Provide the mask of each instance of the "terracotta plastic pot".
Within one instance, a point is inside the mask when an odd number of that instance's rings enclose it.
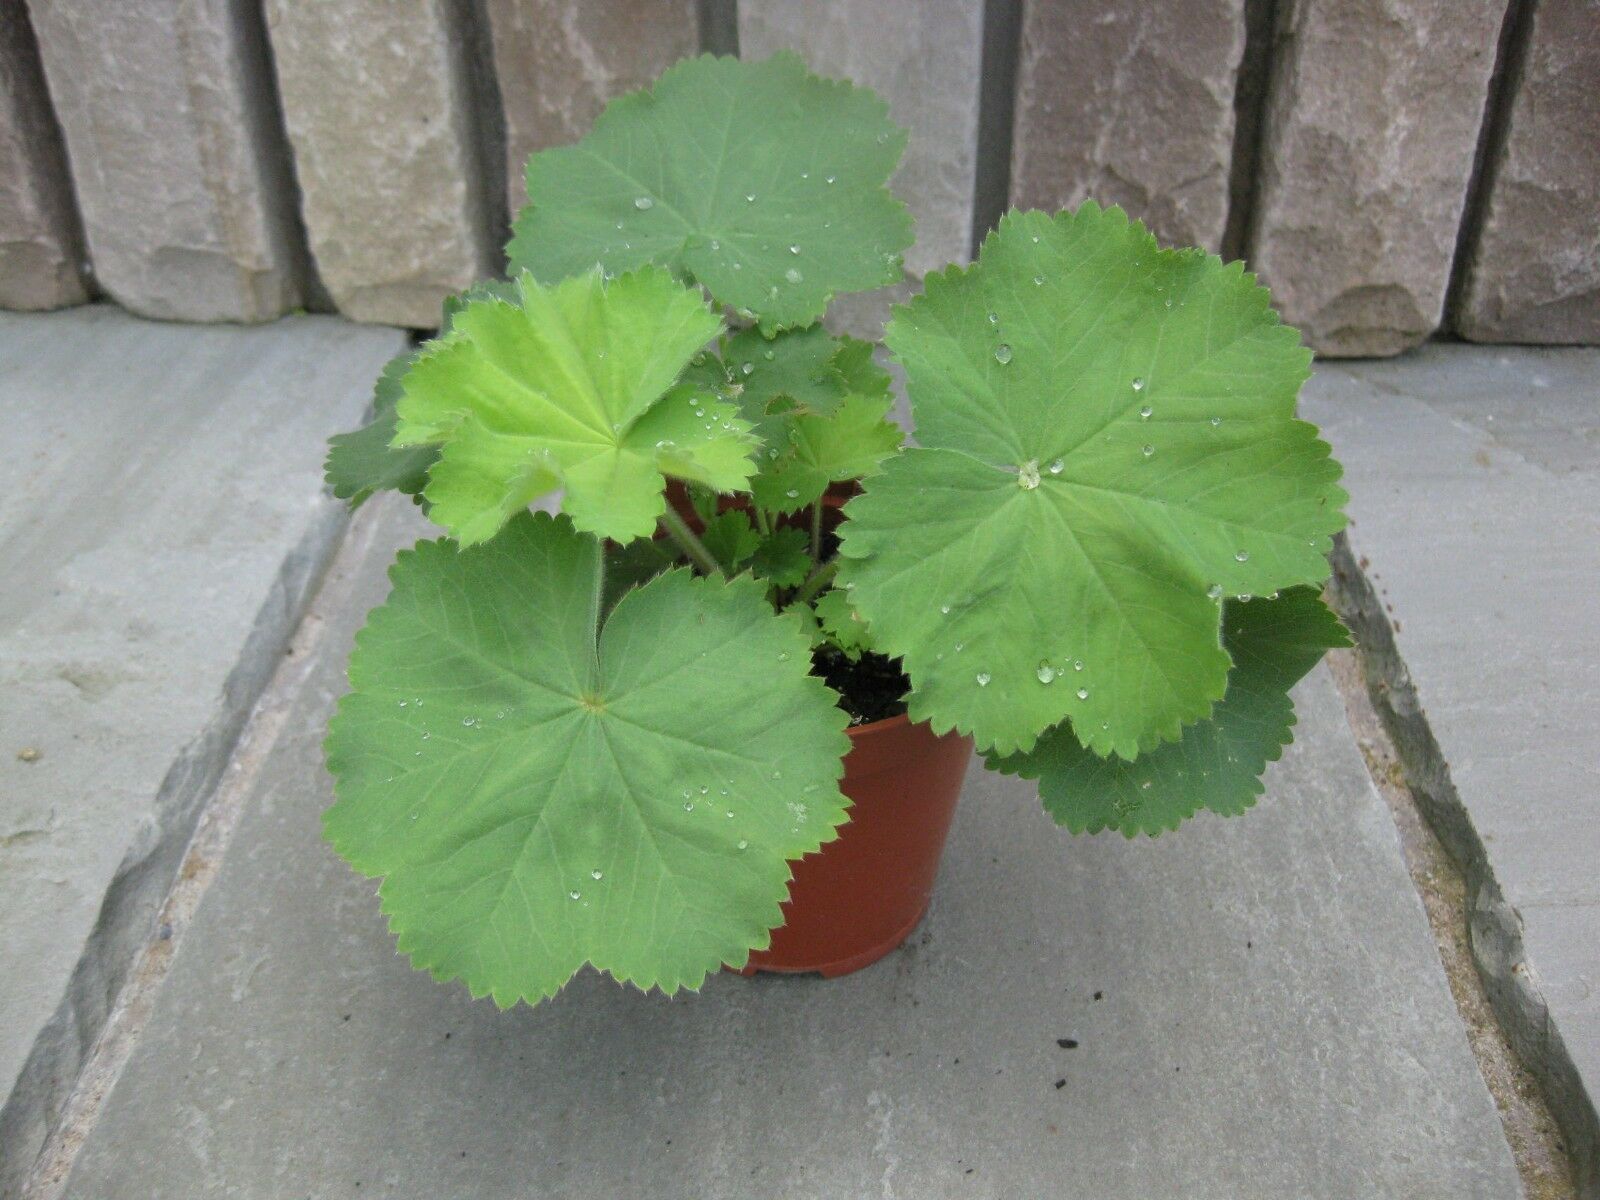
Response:
[[[789,898],[783,905],[786,923],[773,932],[770,949],[752,953],[743,972],[816,972],[831,978],[859,970],[893,951],[911,935],[926,911],[972,749],[971,738],[951,733],[940,736],[902,715],[851,729],[842,790],[851,802],[851,817],[836,839],[794,864]]]

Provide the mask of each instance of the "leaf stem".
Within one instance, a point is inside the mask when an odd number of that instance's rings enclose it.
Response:
[[[793,602],[809,602],[818,593],[831,583],[839,568],[839,560],[835,558],[828,562],[817,566],[800,587],[793,598]]]
[[[822,525],[823,501],[820,497],[812,506],[811,519],[811,554],[814,562],[820,565],[822,560]]]
[[[772,530],[771,521],[765,509],[753,502],[750,507],[755,517],[756,527],[763,537],[771,536]]]
[[[722,575],[723,571],[717,560],[672,505],[668,504],[659,521],[660,526],[697,566],[708,575]]]

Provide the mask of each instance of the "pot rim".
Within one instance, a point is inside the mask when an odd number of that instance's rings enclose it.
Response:
[[[893,728],[911,724],[908,712],[903,712],[894,716],[862,724],[847,727],[846,732],[853,742],[889,732]]]

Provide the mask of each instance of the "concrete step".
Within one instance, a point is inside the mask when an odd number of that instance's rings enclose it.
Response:
[[[200,899],[107,1100],[72,1131],[84,1144],[37,1195],[102,1200],[132,1196],[660,1197],[957,1197],[1232,1200],[1409,1196],[1501,1200],[1521,1193],[1498,1116],[1469,1049],[1387,809],[1373,789],[1325,667],[1298,688],[1299,733],[1255,812],[1234,821],[1206,816],[1159,840],[1071,839],[1048,823],[1029,785],[971,770],[930,917],[902,951],[845,980],[714,977],[700,995],[641,995],[586,972],[552,1003],[503,1013],[412,970],[396,954],[369,882],[356,877],[319,840],[318,816],[332,799],[319,748],[354,631],[385,591],[390,554],[418,530],[409,505],[388,499],[364,508],[314,610],[324,640],[304,678],[270,702],[284,713],[275,742],[239,778],[238,824],[216,880]]]
[[[168,888],[200,805],[224,769],[239,729],[272,672],[344,525],[343,508],[323,496],[320,466],[326,435],[359,421],[378,368],[403,345],[400,333],[307,316],[263,328],[189,327],[139,321],[108,306],[44,315],[0,314],[0,401],[6,472],[0,503],[0,1195],[9,1195],[42,1143]]]
[[[1600,1196],[1600,1134],[1594,1097],[1600,1084],[1600,496],[1600,351],[1432,346],[1400,360],[1321,367],[1308,391],[1306,413],[1321,425],[1346,467],[1353,519],[1341,588],[1380,681],[1376,699],[1392,731],[1411,784],[1469,878],[1474,954],[1512,1043],[1541,1081],[1569,1145],[1582,1196]]]

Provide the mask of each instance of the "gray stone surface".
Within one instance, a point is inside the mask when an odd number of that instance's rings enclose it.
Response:
[[[1146,223],[1164,244],[1220,249],[1226,219],[1234,127],[1234,91],[1245,40],[1245,0],[1190,0],[1156,5],[1123,0],[1095,7],[1092,17],[1077,5],[1033,2],[1024,6],[1012,162],[1012,195],[1017,206],[1053,210],[1090,200],[1118,205]]]
[[[1385,672],[1379,695],[1414,787],[1466,871],[1474,899],[1473,948],[1490,994],[1519,1052],[1541,1077],[1588,1188],[1586,1196],[1600,1195],[1594,1096],[1600,1080],[1600,756],[1595,717],[1600,708],[1600,616],[1594,593],[1600,578],[1600,351],[1472,350],[1434,345],[1396,362],[1320,368],[1309,390],[1306,411],[1324,430],[1346,467],[1351,503],[1350,549],[1366,578],[1341,570],[1347,604],[1358,608],[1361,638]]]
[[[1250,258],[1287,323],[1300,327],[1310,347],[1327,356],[1391,355],[1419,343],[1439,325],[1506,1],[1500,0],[1288,0],[1280,25],[1265,122]]]
[[[1477,238],[1457,327],[1472,340],[1600,344],[1600,0],[1546,0],[1532,8],[1527,57],[1510,113],[1505,145],[1492,168],[1494,181]]]
[[[485,0],[506,127],[506,179],[509,209],[513,217],[526,201],[525,164],[533,152],[580,139],[609,99],[650,84],[667,67],[698,49],[697,4],[692,0]]]
[[[983,5],[977,0],[836,0],[823,4],[795,4],[785,0],[742,0],[738,7],[741,57],[759,59],[785,48],[798,51],[815,72],[845,78],[876,89],[889,103],[892,118],[911,133],[904,159],[890,185],[909,206],[916,219],[916,244],[906,255],[907,268],[914,276],[969,257],[976,164]]]
[[[1028,786],[972,771],[930,917],[908,946],[844,980],[714,977],[701,995],[645,996],[586,973],[551,1004],[504,1013],[413,971],[395,953],[372,891],[319,842],[318,814],[331,801],[319,747],[353,627],[386,590],[383,568],[416,519],[392,504],[361,583],[256,782],[220,874],[183,938],[150,1022],[64,1190],[74,1200],[151,1196],[740,1197],[1182,1197],[1197,1200],[1430,1196],[1506,1200],[1520,1191],[1495,1111],[1469,1052],[1387,810],[1372,790],[1325,671],[1300,688],[1301,732],[1257,812],[1237,821],[1205,819],[1160,840],[1071,839],[1048,824]]]
[[[0,308],[31,310],[55,308],[84,302],[87,294],[73,206],[60,137],[37,56],[37,49],[23,0],[0,0]]]
[[[341,313],[359,321],[430,328],[438,324],[443,298],[490,274],[495,253],[476,150],[477,135],[466,76],[468,65],[445,0],[398,5],[389,0],[350,0],[337,4],[268,0],[265,7],[287,130],[293,148],[307,234],[321,280]]]
[[[274,129],[265,47],[249,6],[226,0],[192,0],[183,4],[78,3],[74,0],[32,0],[30,6],[47,79],[65,137],[74,182],[97,280],[104,290],[131,311],[158,319],[256,321],[273,318],[302,302],[302,283],[286,158]]]
[[[199,804],[221,771],[239,727],[276,661],[342,525],[342,507],[323,495],[320,468],[325,437],[360,420],[376,372],[403,340],[395,331],[357,329],[333,318],[298,318],[262,330],[180,327],[133,319],[106,305],[47,315],[0,315],[0,407],[6,419],[7,483],[0,491],[0,821],[0,1195],[31,1162],[166,888]]]

